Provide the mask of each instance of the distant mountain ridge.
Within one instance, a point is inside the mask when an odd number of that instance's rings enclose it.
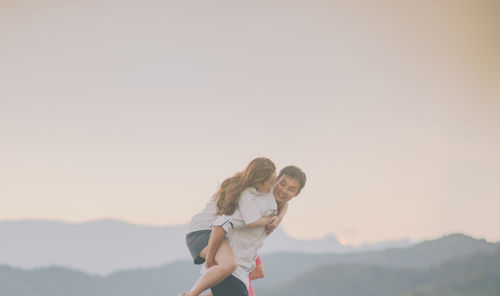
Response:
[[[410,296],[487,296],[500,295],[500,247],[491,252],[479,252],[460,257],[455,257],[438,265],[421,270],[405,267],[398,268],[376,265],[356,264],[344,265],[334,264],[321,266],[294,278],[289,279],[285,284],[274,284],[272,289],[260,290],[259,294],[265,296],[301,296],[306,295],[381,296],[391,295]]]
[[[448,296],[485,296],[500,295],[500,244],[475,239],[459,234],[453,234],[436,240],[423,242],[407,248],[382,250],[351,254],[326,254],[320,255],[289,253],[285,254],[271,254],[264,257],[264,264],[266,272],[265,278],[254,282],[255,289],[263,296],[333,295],[352,296],[431,296],[435,295]],[[199,267],[186,260],[154,268],[129,270],[116,272],[106,276],[95,276],[67,268],[53,267],[29,270],[0,266],[0,296],[131,296],[148,295],[153,296],[174,295],[192,285],[199,275]]]
[[[255,286],[259,288],[267,287],[271,285],[282,284],[286,284],[290,279],[298,276],[318,266],[327,265],[373,265],[392,269],[403,268],[409,268],[417,270],[421,270],[433,267],[452,259],[461,257],[480,252],[489,253],[493,252],[500,247],[500,243],[492,243],[488,242],[483,239],[475,239],[462,234],[453,234],[434,240],[425,241],[406,248],[389,249],[376,251],[342,254],[317,254],[283,253],[268,255],[263,255],[263,260],[266,264],[266,272],[267,278],[260,281],[256,281]],[[272,282],[267,281],[272,278]]]
[[[105,219],[83,223],[65,223],[57,221],[31,220],[0,222],[0,263],[23,268],[32,268],[56,265],[81,270],[94,274],[107,274],[117,270],[154,267],[175,261],[189,258],[189,254],[185,244],[185,232],[188,225],[158,227],[137,225],[110,219]],[[279,227],[265,242],[261,254],[279,252],[326,253],[343,253],[373,250],[390,247],[405,247],[413,244],[408,240],[391,241],[357,247],[343,245],[333,236],[329,236],[323,239],[313,240],[303,240],[290,238]]]

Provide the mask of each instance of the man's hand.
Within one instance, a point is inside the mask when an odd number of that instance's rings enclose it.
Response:
[[[205,261],[205,265],[207,269],[215,265],[216,265],[216,263],[214,259],[215,258],[209,258],[207,257]]]

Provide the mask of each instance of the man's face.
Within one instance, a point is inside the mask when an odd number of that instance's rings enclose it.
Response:
[[[276,200],[278,203],[282,203],[287,202],[297,195],[299,191],[299,181],[286,175],[283,175],[278,181],[274,189],[274,196]]]

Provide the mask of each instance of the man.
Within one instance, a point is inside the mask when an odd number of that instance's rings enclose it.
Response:
[[[272,227],[261,227],[253,228],[247,227],[237,211],[234,215],[228,216],[220,216],[216,221],[212,230],[208,246],[208,253],[206,257],[206,266],[207,268],[215,264],[214,258],[218,248],[226,235],[230,245],[234,252],[237,265],[236,270],[222,282],[211,288],[211,290],[214,296],[248,296],[249,278],[249,273],[254,269],[254,262],[257,256],[257,252],[262,245],[265,238],[278,224],[271,223]],[[269,194],[259,197],[263,199],[259,204],[259,210],[262,216],[271,210],[277,212],[277,208],[285,206],[291,199],[298,195],[304,186],[306,181],[306,177],[304,173],[300,168],[293,166],[287,166],[281,170],[276,184]]]
[[[252,281],[258,279],[264,278],[264,269],[262,259],[258,255],[255,261],[255,267],[251,272],[249,276],[249,283],[248,296],[255,296],[255,294],[252,285]],[[213,296],[213,295],[210,291],[209,293],[202,295],[205,296]]]

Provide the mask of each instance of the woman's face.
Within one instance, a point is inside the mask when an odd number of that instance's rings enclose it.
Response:
[[[256,190],[262,193],[268,193],[271,189],[275,183],[277,177],[275,172],[273,172],[273,173],[267,180],[262,183],[255,186]]]

